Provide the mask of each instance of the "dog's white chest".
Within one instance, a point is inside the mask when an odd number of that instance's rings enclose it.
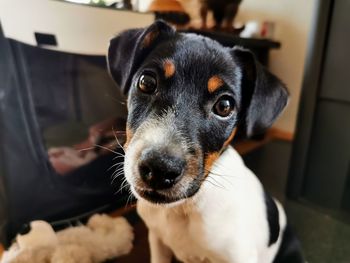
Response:
[[[183,262],[188,263],[214,263],[226,262],[221,259],[217,252],[212,249],[210,243],[216,243],[215,236],[209,238],[208,233],[204,231],[210,228],[205,227],[199,215],[191,214],[191,216],[185,215],[186,211],[172,209],[168,211],[158,207],[152,206],[142,201],[138,203],[138,211],[144,220],[150,230],[154,232],[161,240],[166,245],[172,250],[177,258]]]

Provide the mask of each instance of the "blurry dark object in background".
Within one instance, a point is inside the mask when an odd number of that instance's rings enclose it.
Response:
[[[202,28],[207,28],[207,17],[208,11],[212,11],[215,22],[214,29],[224,29],[228,31],[234,31],[233,23],[235,18],[238,11],[239,6],[242,0],[201,0],[201,6],[200,13],[202,21]]]
[[[183,26],[189,23],[190,21],[190,17],[185,11],[181,3],[176,0],[153,0],[148,9],[148,11],[154,12],[156,14],[156,18],[158,19],[162,19],[172,24],[179,26]]]
[[[120,0],[110,5],[109,6],[109,7],[113,7],[119,9],[133,10],[132,9],[132,7],[131,0]]]
[[[176,12],[155,12],[156,18],[157,19],[161,19],[166,21],[172,24],[179,25],[184,26],[182,25],[187,25],[190,21],[190,17],[187,13],[183,12],[184,13]]]

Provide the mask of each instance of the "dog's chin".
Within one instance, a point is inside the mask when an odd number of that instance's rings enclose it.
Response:
[[[143,188],[135,187],[131,187],[133,193],[136,197],[136,198],[140,200],[144,200],[150,203],[158,205],[169,205],[171,206],[178,205],[184,202],[193,196],[198,192],[200,186],[196,187],[190,186],[185,192],[179,193],[173,193],[171,190],[167,191],[162,190],[160,191],[148,188]]]

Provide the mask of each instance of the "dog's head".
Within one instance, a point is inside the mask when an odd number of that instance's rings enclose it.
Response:
[[[168,203],[175,202],[194,195],[198,191],[214,162],[233,139],[237,128],[242,129],[248,136],[261,131],[270,126],[280,113],[287,103],[288,93],[280,81],[257,62],[252,52],[239,48],[226,48],[211,39],[193,34],[177,33],[173,28],[161,21],[157,21],[147,28],[126,31],[111,40],[108,55],[108,61],[110,73],[117,84],[127,96],[128,113],[126,150],[124,172],[134,194],[139,198],[143,198],[155,203]]]

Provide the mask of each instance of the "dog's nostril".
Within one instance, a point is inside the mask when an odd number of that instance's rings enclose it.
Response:
[[[141,164],[139,168],[140,176],[141,176],[143,180],[148,181],[150,181],[152,178],[152,171],[150,167],[146,164]]]

